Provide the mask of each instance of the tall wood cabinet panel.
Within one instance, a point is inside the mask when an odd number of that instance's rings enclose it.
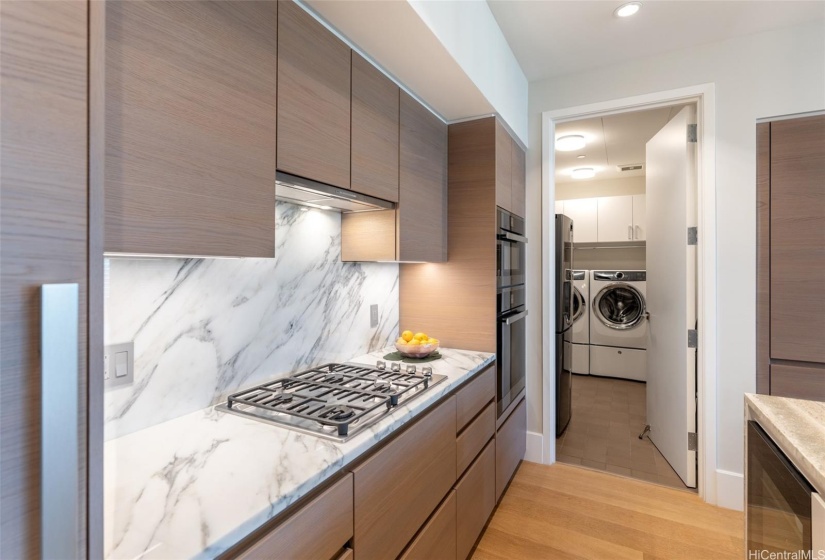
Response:
[[[398,220],[398,261],[410,261],[443,262],[447,260],[447,126],[425,107],[406,93],[401,91],[400,110],[400,166]]]
[[[216,256],[269,257],[274,255],[274,191],[276,134],[277,2],[162,2],[106,2],[105,21],[105,250],[110,252]]]
[[[512,141],[507,131],[500,121],[495,119],[495,140],[496,144],[495,155],[496,191],[496,205],[512,213],[512,197],[513,199],[512,184],[513,177],[512,170]]]
[[[447,212],[449,219],[448,262],[436,265],[402,264],[400,268],[400,323],[403,328],[414,328],[439,338],[444,346],[491,352],[496,351],[496,156],[495,118],[490,118],[449,125],[449,180]]]
[[[343,188],[350,189],[351,55],[348,47],[295,2],[279,2],[278,27],[278,113],[277,166],[279,170]]]
[[[1,2],[0,11],[0,97],[2,110],[0,203],[0,371],[0,423],[2,427],[0,475],[0,558],[41,558],[40,492],[41,458],[41,324],[40,285],[54,283],[79,283],[78,320],[78,393],[65,398],[78,398],[78,518],[75,552],[78,557],[99,557],[103,548],[87,547],[87,366],[87,349],[100,350],[88,336],[87,309],[94,315],[95,297],[88,298],[89,240],[100,236],[91,231],[89,207],[97,205],[89,200],[87,166],[88,2]]]
[[[399,113],[400,91],[399,87],[355,51],[352,51],[352,80],[351,187],[354,191],[398,203],[399,193]]]
[[[511,212],[522,218],[526,217],[526,154],[516,142],[517,141],[511,139],[511,185],[512,195]]]
[[[825,240],[825,114],[761,123],[757,127],[757,391],[778,395],[825,400],[825,347],[822,343],[825,329]]]

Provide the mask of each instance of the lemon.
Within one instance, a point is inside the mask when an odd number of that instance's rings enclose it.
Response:
[[[412,332],[408,330],[406,330],[401,334],[401,338],[404,342],[408,342],[412,340],[414,336]]]
[[[397,339],[396,343],[403,346],[407,344],[407,341],[402,337],[401,337]]]
[[[434,345],[438,345],[439,344],[439,340],[434,338],[430,338],[428,341],[428,344]]]
[[[416,333],[413,338],[420,341],[425,341],[429,338],[428,337],[426,334],[419,332],[420,333]]]
[[[415,338],[414,338],[408,342],[408,345],[411,346],[416,346],[421,344],[420,340]]]

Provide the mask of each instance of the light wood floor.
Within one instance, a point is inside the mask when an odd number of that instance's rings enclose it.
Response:
[[[488,526],[473,556],[473,560],[585,558],[589,559],[700,560],[742,559],[744,555],[744,521],[742,513],[710,506],[695,494],[610,474],[558,463],[551,466],[523,462]]]

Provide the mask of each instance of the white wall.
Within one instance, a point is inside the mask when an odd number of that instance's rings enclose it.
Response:
[[[485,0],[444,0],[436,2],[424,0],[407,0],[424,21],[519,139],[527,145],[527,130],[528,82]]]
[[[825,109],[825,23],[819,22],[760,33],[571,76],[531,83],[529,95],[529,128],[527,224],[528,238],[541,239],[541,112],[713,82],[716,96],[717,278],[718,305],[717,468],[740,488],[718,490],[719,505],[741,506],[741,480],[736,476],[743,472],[743,394],[755,390],[755,123],[758,118]],[[531,400],[528,411],[528,430],[540,433],[542,418],[541,387],[541,312],[528,316],[528,384]],[[541,246],[528,244],[528,308],[541,310]]]
[[[639,194],[645,194],[645,176],[641,176],[601,180],[585,180],[576,182],[556,183],[556,200],[562,200],[611,196],[621,196]]]

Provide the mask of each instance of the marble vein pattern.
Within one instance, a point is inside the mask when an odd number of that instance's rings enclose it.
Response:
[[[825,495],[825,402],[789,398],[765,395],[746,394],[746,405],[750,413],[750,418],[759,424],[815,489],[819,493]]]
[[[443,359],[431,363],[435,373],[446,375],[446,380],[402,406],[373,426],[343,444],[291,431],[285,428],[225,413],[210,407],[105,443],[105,557],[112,559],[159,559],[212,558],[223,552],[364,453],[495,359],[493,354],[446,349],[442,349]],[[346,361],[371,364],[393,349],[386,349]]]
[[[398,264],[388,263],[341,263],[340,258],[341,235],[340,214],[280,202],[276,204],[276,255],[274,259],[137,259],[113,258],[106,261],[105,328],[106,344],[135,341],[134,384],[108,390],[105,396],[106,439],[112,439],[224,401],[231,392],[305,368],[368,352],[391,344],[398,332]],[[379,327],[370,328],[370,304],[378,304]]]

